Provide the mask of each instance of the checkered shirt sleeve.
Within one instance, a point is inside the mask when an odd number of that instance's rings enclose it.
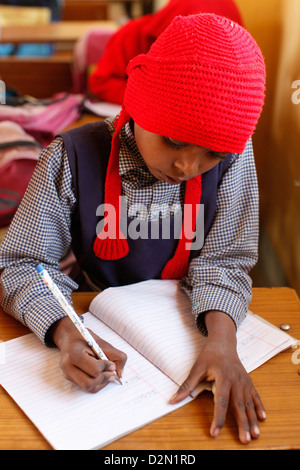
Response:
[[[67,251],[71,241],[70,230],[70,218],[75,206],[75,200],[71,185],[72,178],[68,163],[67,155],[62,146],[62,140],[56,139],[50,146],[43,151],[20,206],[0,247],[0,267],[2,271],[0,287],[0,301],[3,309],[27,326],[45,343],[46,334],[51,324],[63,317],[64,313],[54,297],[37,273],[35,267],[38,263],[43,263],[50,275],[66,297],[71,303],[71,292],[77,288],[77,284],[59,270],[59,261]]]
[[[181,285],[191,300],[192,312],[197,318],[197,324],[205,335],[207,332],[204,320],[205,312],[212,310],[221,311],[229,315],[237,327],[245,317],[252,295],[252,281],[248,274],[257,261],[258,253],[259,213],[259,200],[257,179],[252,144],[250,139],[245,150],[233,160],[228,170],[225,174],[218,190],[217,209],[212,227],[206,239],[200,255],[190,263],[188,275],[181,281]]]

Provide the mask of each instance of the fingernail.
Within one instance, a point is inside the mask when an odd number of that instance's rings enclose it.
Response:
[[[265,419],[266,419],[267,415],[266,417],[266,413],[263,409],[262,414],[262,418]]]
[[[218,428],[216,428],[212,431],[211,432],[211,436],[213,437],[217,437],[219,435],[220,429],[221,428],[216,427]]]
[[[177,393],[175,393],[170,399],[169,401],[170,403],[174,401],[176,401],[177,397]]]
[[[249,442],[250,442],[251,438],[250,432],[246,432],[245,437],[246,441]]]
[[[253,428],[253,431],[255,435],[260,435],[260,431],[258,426],[256,424]]]

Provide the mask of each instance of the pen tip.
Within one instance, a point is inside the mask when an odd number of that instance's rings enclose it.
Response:
[[[115,372],[115,381],[122,385],[123,385],[123,384],[119,375]]]

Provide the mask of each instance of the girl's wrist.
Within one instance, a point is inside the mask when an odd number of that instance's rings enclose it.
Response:
[[[229,347],[236,349],[236,327],[233,321],[229,315],[223,312],[219,311],[208,311],[205,316],[205,322],[208,334],[208,341],[210,342],[223,343],[223,345],[227,343]]]
[[[76,333],[76,329],[74,327],[68,316],[63,318],[55,322],[49,329],[48,334],[48,338],[60,349],[62,349],[64,343],[69,339],[70,335]]]

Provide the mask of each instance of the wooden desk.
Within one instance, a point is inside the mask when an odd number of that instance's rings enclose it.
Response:
[[[232,416],[228,415],[226,423],[220,435],[214,440],[208,434],[213,415],[213,402],[211,394],[207,392],[200,395],[196,400],[166,416],[108,445],[105,450],[155,450],[246,449],[300,449],[300,376],[298,372],[300,364],[292,364],[292,354],[299,349],[298,359],[300,362],[300,344],[297,350],[286,350],[250,374],[263,400],[267,414],[267,420],[260,426],[261,436],[246,446],[239,443],[235,423]],[[40,433],[4,390],[0,387],[0,450],[50,449],[49,445]],[[278,326],[283,323],[289,323],[291,327],[290,334],[300,339],[300,302],[294,290],[287,288],[275,288],[271,289],[257,288],[253,291],[252,311],[271,321]],[[0,340],[5,341],[28,333],[28,329],[0,311]],[[85,313],[94,294],[88,293],[75,293],[73,297],[75,307],[78,313]]]
[[[95,28],[104,28],[116,31],[117,27],[116,23],[112,21],[60,21],[44,25],[24,26],[7,26],[2,28],[0,32],[0,43],[11,43],[15,44],[26,43],[57,43],[61,42],[66,43],[74,43],[84,35],[89,30]]]

